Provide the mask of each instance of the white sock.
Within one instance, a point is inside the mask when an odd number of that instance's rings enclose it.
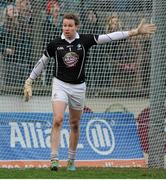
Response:
[[[58,152],[54,152],[56,153],[51,153],[51,161],[55,161],[59,159],[58,156]]]
[[[70,160],[74,161],[76,156],[76,151],[70,150],[68,152],[68,160]]]

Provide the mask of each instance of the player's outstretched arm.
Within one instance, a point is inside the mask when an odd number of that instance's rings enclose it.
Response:
[[[137,28],[131,30],[125,31],[120,31],[114,32],[107,34],[99,35],[97,40],[97,44],[102,44],[107,43],[113,41],[119,40],[126,39],[129,37],[140,35],[148,34],[152,34],[155,33],[155,32],[157,28],[155,25],[156,24],[146,23],[145,24],[145,19],[142,19],[140,23]]]
[[[157,28],[155,25],[156,24],[146,23],[145,24],[145,19],[142,19],[140,23],[137,28],[133,29],[129,31],[128,32],[129,37],[134,36],[147,34],[151,34],[155,33],[155,32]]]

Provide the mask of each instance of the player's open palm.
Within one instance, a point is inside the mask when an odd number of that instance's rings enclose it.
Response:
[[[137,28],[138,32],[138,34],[151,34],[155,33],[155,32],[157,28],[155,25],[156,24],[146,23],[145,24],[145,19],[142,19],[140,23]]]
[[[25,101],[29,101],[31,99],[32,95],[32,81],[29,77],[25,82],[24,87],[24,99]]]

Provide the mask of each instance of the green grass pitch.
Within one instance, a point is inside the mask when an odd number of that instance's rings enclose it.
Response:
[[[81,167],[83,168],[77,168],[77,171],[73,172],[70,172],[65,169],[67,168],[60,168],[58,172],[53,172],[48,168],[40,168],[16,169],[9,169],[1,168],[0,171],[0,178],[4,178],[23,179],[25,178],[30,179],[92,179],[106,179],[115,178],[113,179],[121,178],[125,179],[129,178],[150,179],[166,179],[166,170],[164,169],[153,169],[133,168],[85,168]]]

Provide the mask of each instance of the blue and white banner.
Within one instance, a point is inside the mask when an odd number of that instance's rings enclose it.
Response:
[[[136,122],[132,113],[84,113],[81,119],[80,126],[80,138],[77,150],[77,160],[92,160],[117,159],[124,160],[139,159],[143,159],[143,152],[141,148],[139,138],[137,132]],[[9,160],[50,160],[50,136],[52,124],[52,113],[0,113],[0,161]],[[67,112],[64,117],[63,127],[61,131],[60,154],[60,160],[67,160],[67,154],[69,142],[69,118]]]

